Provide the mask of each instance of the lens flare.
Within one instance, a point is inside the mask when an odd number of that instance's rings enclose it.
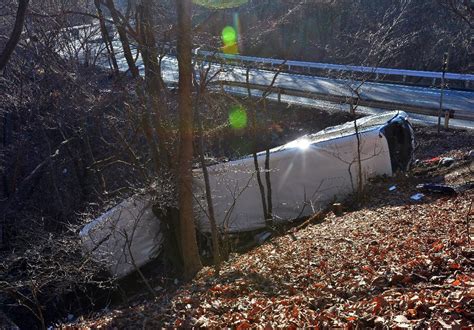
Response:
[[[229,122],[232,128],[237,129],[242,129],[246,127],[247,125],[247,114],[244,108],[240,106],[234,106],[231,110],[229,114]]]
[[[229,46],[235,44],[237,41],[237,33],[235,29],[231,26],[227,26],[223,29],[222,34],[222,40],[224,44],[224,46]]]
[[[225,54],[229,54],[234,55],[239,53],[237,38],[238,40],[237,32],[235,28],[231,26],[227,26],[223,29],[221,37],[223,42],[222,50]]]

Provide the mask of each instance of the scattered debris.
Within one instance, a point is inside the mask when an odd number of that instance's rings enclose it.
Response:
[[[428,192],[453,195],[457,193],[456,189],[453,187],[448,185],[442,184],[428,183],[424,183],[426,184],[420,184],[415,187],[426,192]]]
[[[423,199],[425,195],[421,193],[418,193],[413,195],[409,198],[415,201],[419,201]]]
[[[422,190],[426,192],[444,194],[453,195],[473,189],[474,189],[474,182],[466,182],[466,183],[455,185],[451,185],[439,183],[440,184],[430,183],[426,183],[417,185],[416,188]]]
[[[455,163],[455,159],[451,157],[433,157],[433,158],[421,161],[417,159],[414,164],[418,166],[429,167],[435,166],[444,167],[448,167]]]
[[[264,231],[264,232],[259,233],[254,236],[254,238],[255,242],[259,245],[263,244],[265,241],[271,237],[272,233],[268,231]]]
[[[437,166],[439,163],[441,159],[440,157],[433,157],[433,158],[426,160],[421,161],[417,160],[416,164],[418,165],[425,166]]]
[[[446,158],[442,158],[439,163],[439,166],[448,167],[452,165],[455,161],[455,159],[450,157],[444,157]]]

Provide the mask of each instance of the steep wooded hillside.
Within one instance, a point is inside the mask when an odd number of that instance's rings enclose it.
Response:
[[[241,54],[279,58],[347,64],[383,66],[422,70],[440,70],[443,52],[449,52],[451,57],[450,70],[462,72],[473,72],[471,31],[473,19],[473,11],[462,5],[462,1],[430,0],[409,1],[387,0],[376,1],[366,0],[321,0],[315,1],[253,0],[238,8],[212,13],[212,19],[208,19],[209,11],[205,10],[196,16],[196,21],[206,20],[203,29],[211,35],[219,37],[223,27],[227,25],[238,25],[241,39],[240,50]]]

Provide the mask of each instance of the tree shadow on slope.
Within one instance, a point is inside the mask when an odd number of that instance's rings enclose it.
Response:
[[[214,315],[222,315],[232,310],[238,306],[232,306],[232,302],[245,295],[249,295],[253,292],[258,292],[265,297],[272,298],[277,296],[288,289],[283,283],[279,283],[255,271],[243,272],[239,270],[234,270],[223,274],[218,277],[210,276],[198,284],[192,283],[183,283],[160,293],[154,301],[143,301],[132,303],[130,307],[114,314],[113,321],[107,326],[123,328],[133,327],[140,323],[145,328],[152,329],[158,327],[176,326],[183,327],[194,327],[198,321],[196,317],[200,309],[204,308]]]

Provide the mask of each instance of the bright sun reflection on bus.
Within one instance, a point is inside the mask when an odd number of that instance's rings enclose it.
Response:
[[[311,144],[311,140],[305,137],[303,137],[301,138],[291,142],[286,145],[287,148],[297,148],[301,150],[305,150],[308,149]]]

